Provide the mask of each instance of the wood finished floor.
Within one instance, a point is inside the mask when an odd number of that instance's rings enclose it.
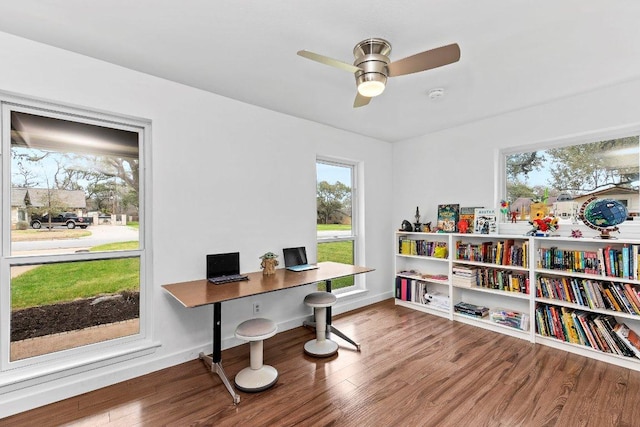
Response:
[[[280,374],[278,383],[270,390],[255,394],[241,393],[241,403],[236,407],[217,376],[211,374],[200,360],[196,360],[1,420],[0,425],[23,426],[71,425],[76,426],[457,426],[640,426],[640,372],[630,370],[433,316],[394,305],[392,299],[337,317],[334,322],[341,330],[362,343],[362,353],[357,352],[338,338],[340,349],[338,355],[327,359],[314,359],[304,355],[302,348],[305,341],[313,337],[313,332],[302,327],[280,333],[265,342],[265,362],[277,368]],[[230,379],[248,363],[248,344],[223,351],[223,365]]]

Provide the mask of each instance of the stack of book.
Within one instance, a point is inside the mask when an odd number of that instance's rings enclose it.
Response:
[[[460,287],[473,287],[477,285],[477,275],[478,269],[474,267],[461,265],[454,265],[452,269],[452,285]]]
[[[489,313],[489,308],[468,303],[464,302],[460,302],[454,305],[454,311],[469,316],[481,318],[487,316]]]

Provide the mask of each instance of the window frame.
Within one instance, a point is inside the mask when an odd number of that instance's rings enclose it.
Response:
[[[362,221],[361,214],[361,202],[359,199],[359,186],[361,178],[360,173],[361,166],[360,162],[318,155],[316,158],[316,190],[318,181],[317,166],[319,163],[331,166],[349,168],[351,171],[351,234],[347,236],[334,236],[321,238],[316,235],[316,245],[324,243],[351,241],[353,245],[353,265],[362,265],[364,260],[364,246],[363,241],[364,237],[360,226]],[[331,290],[338,296],[357,291],[365,290],[366,286],[364,275],[355,275],[353,278],[354,282],[353,286],[336,289]]]
[[[150,308],[153,297],[151,254],[151,237],[147,230],[151,230],[151,220],[148,208],[151,203],[149,185],[151,175],[150,154],[151,120],[93,110],[7,93],[0,91],[0,178],[3,197],[0,213],[1,234],[0,257],[0,283],[7,284],[0,287],[0,387],[10,389],[23,387],[25,381],[38,382],[69,375],[153,352],[158,345],[152,341],[152,312]],[[139,249],[111,252],[83,253],[44,255],[14,255],[11,251],[11,111],[15,111],[136,132],[138,136],[139,208]],[[140,281],[139,330],[137,334],[14,361],[10,360],[11,281],[10,272],[12,266],[43,264],[58,262],[129,258],[140,259]]]

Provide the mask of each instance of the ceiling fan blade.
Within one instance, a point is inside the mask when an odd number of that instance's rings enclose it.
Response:
[[[359,93],[358,92],[354,101],[353,108],[356,108],[368,105],[371,99],[372,98],[363,96]]]
[[[410,56],[388,64],[389,77],[404,75],[423,71],[435,68],[457,62],[460,58],[460,49],[457,43],[452,44],[440,47]]]
[[[360,68],[350,64],[305,50],[301,50],[297,52],[298,55],[321,63],[327,65],[342,69],[350,72],[354,73],[361,70]]]

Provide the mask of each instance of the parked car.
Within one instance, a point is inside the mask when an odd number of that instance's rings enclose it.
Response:
[[[74,213],[70,212],[66,212],[58,215],[52,216],[50,221],[48,213],[40,217],[33,217],[30,224],[33,229],[39,229],[46,226],[47,228],[59,226],[60,227],[64,227],[71,229],[78,227],[85,229],[94,222],[92,217],[79,217]]]

